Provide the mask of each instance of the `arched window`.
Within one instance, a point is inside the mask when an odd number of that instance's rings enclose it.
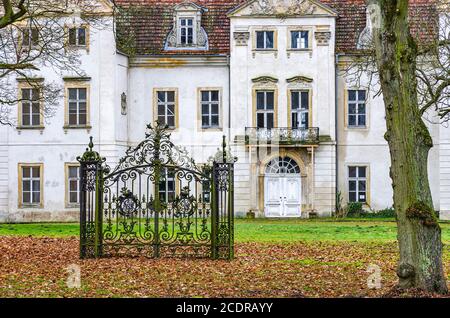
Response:
[[[266,168],[266,174],[300,174],[300,169],[297,163],[292,159],[288,157],[278,157],[270,161]]]

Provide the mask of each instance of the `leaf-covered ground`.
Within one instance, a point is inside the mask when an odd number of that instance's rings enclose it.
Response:
[[[236,259],[230,262],[225,261],[168,259],[124,258],[89,260],[79,260],[78,255],[78,241],[75,237],[67,238],[43,238],[4,236],[0,239],[0,297],[353,297],[382,296],[390,293],[396,281],[395,270],[397,259],[397,248],[394,242],[375,243],[365,242],[324,242],[268,243],[242,242],[236,244]],[[381,267],[382,289],[368,289],[366,280],[370,274],[366,270],[371,263]],[[67,288],[66,283],[68,274],[67,267],[72,264],[81,266],[81,289]],[[450,249],[446,246],[444,258],[446,273],[450,273]]]

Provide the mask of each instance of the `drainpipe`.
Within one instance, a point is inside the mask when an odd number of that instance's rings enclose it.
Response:
[[[335,140],[336,144],[335,153],[335,201],[335,207],[337,207],[336,197],[339,190],[339,176],[338,145],[338,115],[339,117],[338,110],[338,96],[339,92],[338,75],[338,65],[340,54],[338,53],[336,54],[335,55]]]
[[[231,67],[230,63],[231,57],[229,54],[228,57],[228,99],[229,103],[228,108],[228,145],[232,144],[231,143]]]

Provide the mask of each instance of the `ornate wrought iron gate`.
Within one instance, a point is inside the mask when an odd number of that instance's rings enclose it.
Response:
[[[162,126],[156,123],[155,127],[148,125],[145,140],[133,149],[129,148],[116,167],[111,169],[93,148],[92,137],[89,145],[82,157],[77,158],[80,163],[80,258],[116,256],[177,257],[210,257],[214,259],[232,259],[234,252],[233,166],[235,160],[227,160],[225,140],[220,158],[215,158],[211,163],[200,167],[188,156],[187,151],[174,145],[170,139],[170,133]]]

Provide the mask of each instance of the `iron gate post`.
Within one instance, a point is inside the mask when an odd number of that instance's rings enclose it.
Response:
[[[80,230],[79,253],[81,259],[82,259],[87,257],[86,248],[86,236],[87,232],[86,225],[86,189],[85,185],[86,181],[86,164],[84,161],[80,161],[80,191],[79,195],[80,209]]]
[[[154,223],[154,257],[159,259],[160,255],[160,243],[159,222],[159,214],[161,210],[161,205],[159,191],[159,186],[161,179],[161,172],[160,148],[161,135],[158,129],[154,138],[154,170],[155,176],[154,191],[154,218],[155,216]]]
[[[102,249],[103,227],[103,170],[100,164],[99,164],[96,175],[96,179],[95,202],[95,257],[101,257],[103,253]]]
[[[222,149],[219,157],[213,163],[211,196],[212,194],[212,224],[211,229],[212,259],[226,259],[231,260],[234,256],[234,168],[234,162],[237,160],[228,155],[226,146],[225,136],[223,136]]]
[[[156,162],[155,167],[155,176],[154,193],[155,191],[154,198],[154,257],[159,259],[160,255],[160,244],[159,223],[159,214],[161,210],[161,205],[159,191],[159,186],[161,175],[161,166],[159,162]]]
[[[217,174],[218,176],[217,168],[217,164],[218,163],[214,162],[212,172],[212,180],[210,192],[211,194],[211,259],[218,259],[218,228],[219,217],[218,194],[218,181]]]
[[[228,163],[228,187],[229,185],[228,192],[228,225],[229,237],[228,235],[229,243],[228,241],[229,246],[228,259],[231,260],[234,258],[234,163]]]
[[[102,177],[102,164],[105,160],[100,156],[98,152],[93,151],[94,144],[91,136],[88,147],[81,157],[77,157],[77,161],[80,162],[80,247],[80,258],[88,258],[101,256],[102,221]]]

